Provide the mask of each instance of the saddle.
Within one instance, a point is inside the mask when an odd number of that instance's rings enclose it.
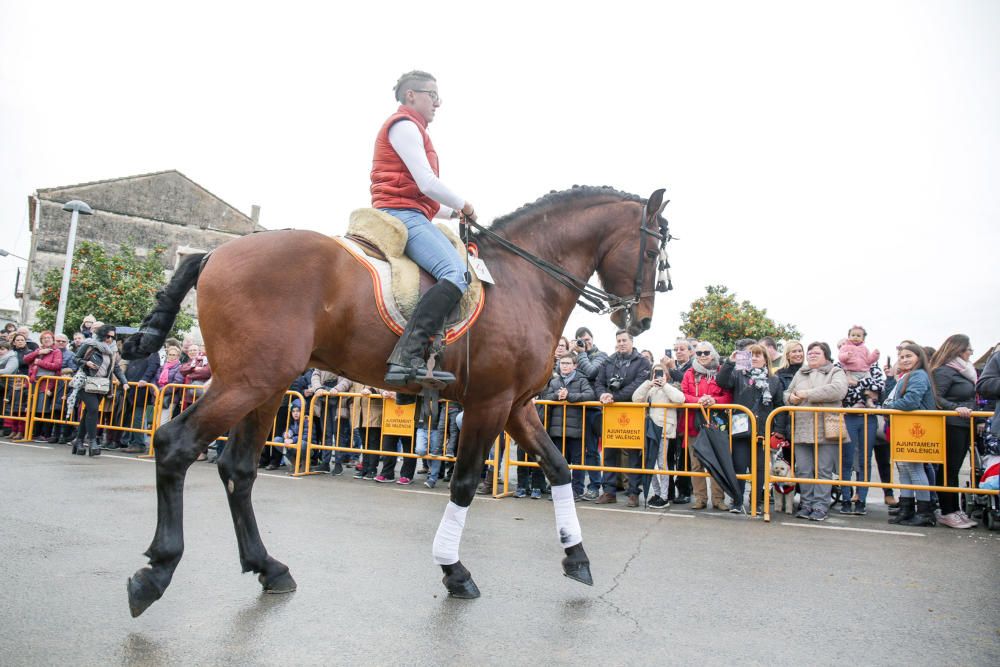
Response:
[[[408,233],[402,222],[387,213],[371,208],[357,209],[351,214],[347,234],[342,237],[334,237],[355,259],[367,269],[372,278],[377,310],[387,327],[398,335],[401,335],[422,294],[435,283],[435,279],[404,254]],[[459,304],[446,320],[445,343],[450,343],[462,336],[477,319],[485,304],[485,290],[475,273],[470,271],[469,287]],[[454,232],[445,225],[438,223],[438,227],[453,245],[464,262],[467,250]]]

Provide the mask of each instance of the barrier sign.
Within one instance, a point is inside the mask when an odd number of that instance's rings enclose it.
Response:
[[[890,415],[890,433],[893,461],[900,461],[945,464],[945,417],[931,416]]]
[[[643,449],[645,442],[645,408],[641,406],[616,406],[610,404],[603,407],[603,448],[618,448]]]
[[[382,432],[384,435],[407,436],[413,436],[415,425],[414,423],[416,403],[400,406],[392,399],[387,398],[383,400]]]

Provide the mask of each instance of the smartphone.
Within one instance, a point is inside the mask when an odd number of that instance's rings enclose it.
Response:
[[[664,378],[664,373],[663,369],[655,369],[653,375],[654,379],[660,379]]]
[[[669,358],[673,358],[672,350],[670,349],[665,349],[664,354],[665,357]]]
[[[739,350],[735,352],[735,366],[737,370],[749,370],[751,367],[751,353],[746,350]]]

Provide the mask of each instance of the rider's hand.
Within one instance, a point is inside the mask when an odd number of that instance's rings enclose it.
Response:
[[[474,222],[478,221],[477,220],[477,216],[474,207],[470,202],[466,201],[465,204],[461,210],[462,215],[466,218]]]

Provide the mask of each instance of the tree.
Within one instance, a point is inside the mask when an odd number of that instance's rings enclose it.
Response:
[[[793,324],[778,324],[768,317],[766,309],[760,309],[747,301],[737,302],[736,295],[723,285],[711,285],[706,287],[706,295],[692,302],[690,311],[681,313],[682,324],[680,329],[685,336],[711,342],[722,356],[727,356],[733,351],[736,341],[742,338],[760,339],[765,336],[771,336],[777,339],[797,339],[801,335]]]
[[[67,333],[77,331],[86,315],[93,314],[99,322],[125,326],[138,326],[147,313],[152,310],[156,291],[167,281],[161,262],[165,247],[157,245],[145,259],[137,257],[132,246],[122,245],[115,254],[109,255],[102,246],[85,240],[79,244],[75,251],[64,324]],[[55,324],[62,279],[62,269],[54,268],[46,272],[42,282],[41,305],[36,316],[36,325],[39,330],[52,330]],[[193,317],[182,311],[178,315],[171,334],[177,337],[193,325]]]

